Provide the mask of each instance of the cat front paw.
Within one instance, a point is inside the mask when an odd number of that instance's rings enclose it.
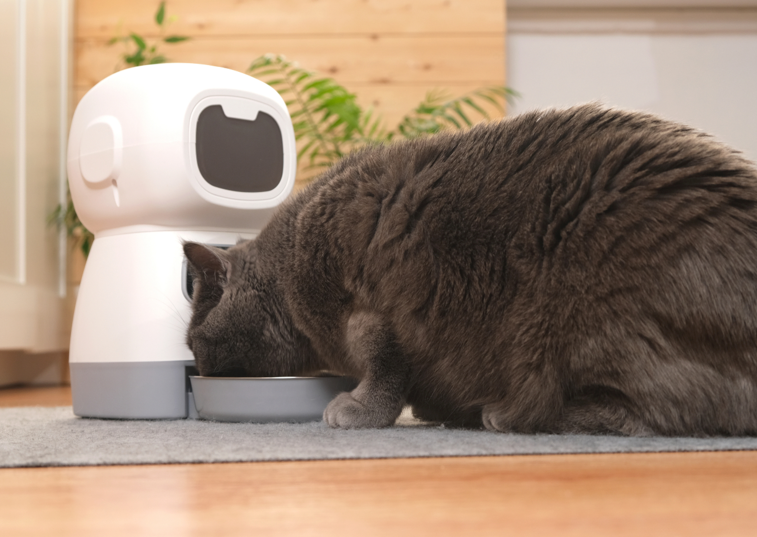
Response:
[[[391,409],[377,408],[373,408],[363,404],[352,396],[351,393],[341,393],[328,405],[324,412],[324,420],[331,428],[377,428],[391,426],[396,420],[398,413],[394,413]]]

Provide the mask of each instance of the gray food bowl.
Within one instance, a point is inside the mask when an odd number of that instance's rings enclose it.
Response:
[[[358,384],[358,380],[348,377],[331,376],[317,377],[214,377],[190,376],[195,407],[200,418],[220,421],[243,422],[304,422],[321,420],[324,411],[329,402],[340,393],[353,390]]]

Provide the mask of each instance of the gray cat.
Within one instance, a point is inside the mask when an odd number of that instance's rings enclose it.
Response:
[[[323,369],[359,378],[357,389],[337,396],[323,416],[331,427],[380,427],[392,425],[406,403],[422,419],[501,431],[643,435],[757,435],[757,171],[749,161],[699,131],[646,114],[592,106],[532,112],[460,132],[369,148],[342,160],[282,207],[258,237],[224,251],[194,243],[183,246],[195,278],[194,310],[186,338],[202,375],[253,376],[306,375]]]

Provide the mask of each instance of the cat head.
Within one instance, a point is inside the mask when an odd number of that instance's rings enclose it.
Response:
[[[298,373],[296,336],[282,297],[277,288],[275,276],[266,271],[265,263],[258,258],[254,241],[247,241],[227,250],[190,242],[184,243],[184,252],[188,262],[189,273],[193,280],[192,315],[185,340],[193,353],[200,374],[206,376],[286,376]]]

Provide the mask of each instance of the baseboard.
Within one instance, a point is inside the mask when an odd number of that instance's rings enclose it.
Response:
[[[69,382],[68,371],[68,353],[64,351],[38,354],[28,353],[21,351],[0,351],[0,387],[16,385],[32,385],[37,386],[65,384]]]

